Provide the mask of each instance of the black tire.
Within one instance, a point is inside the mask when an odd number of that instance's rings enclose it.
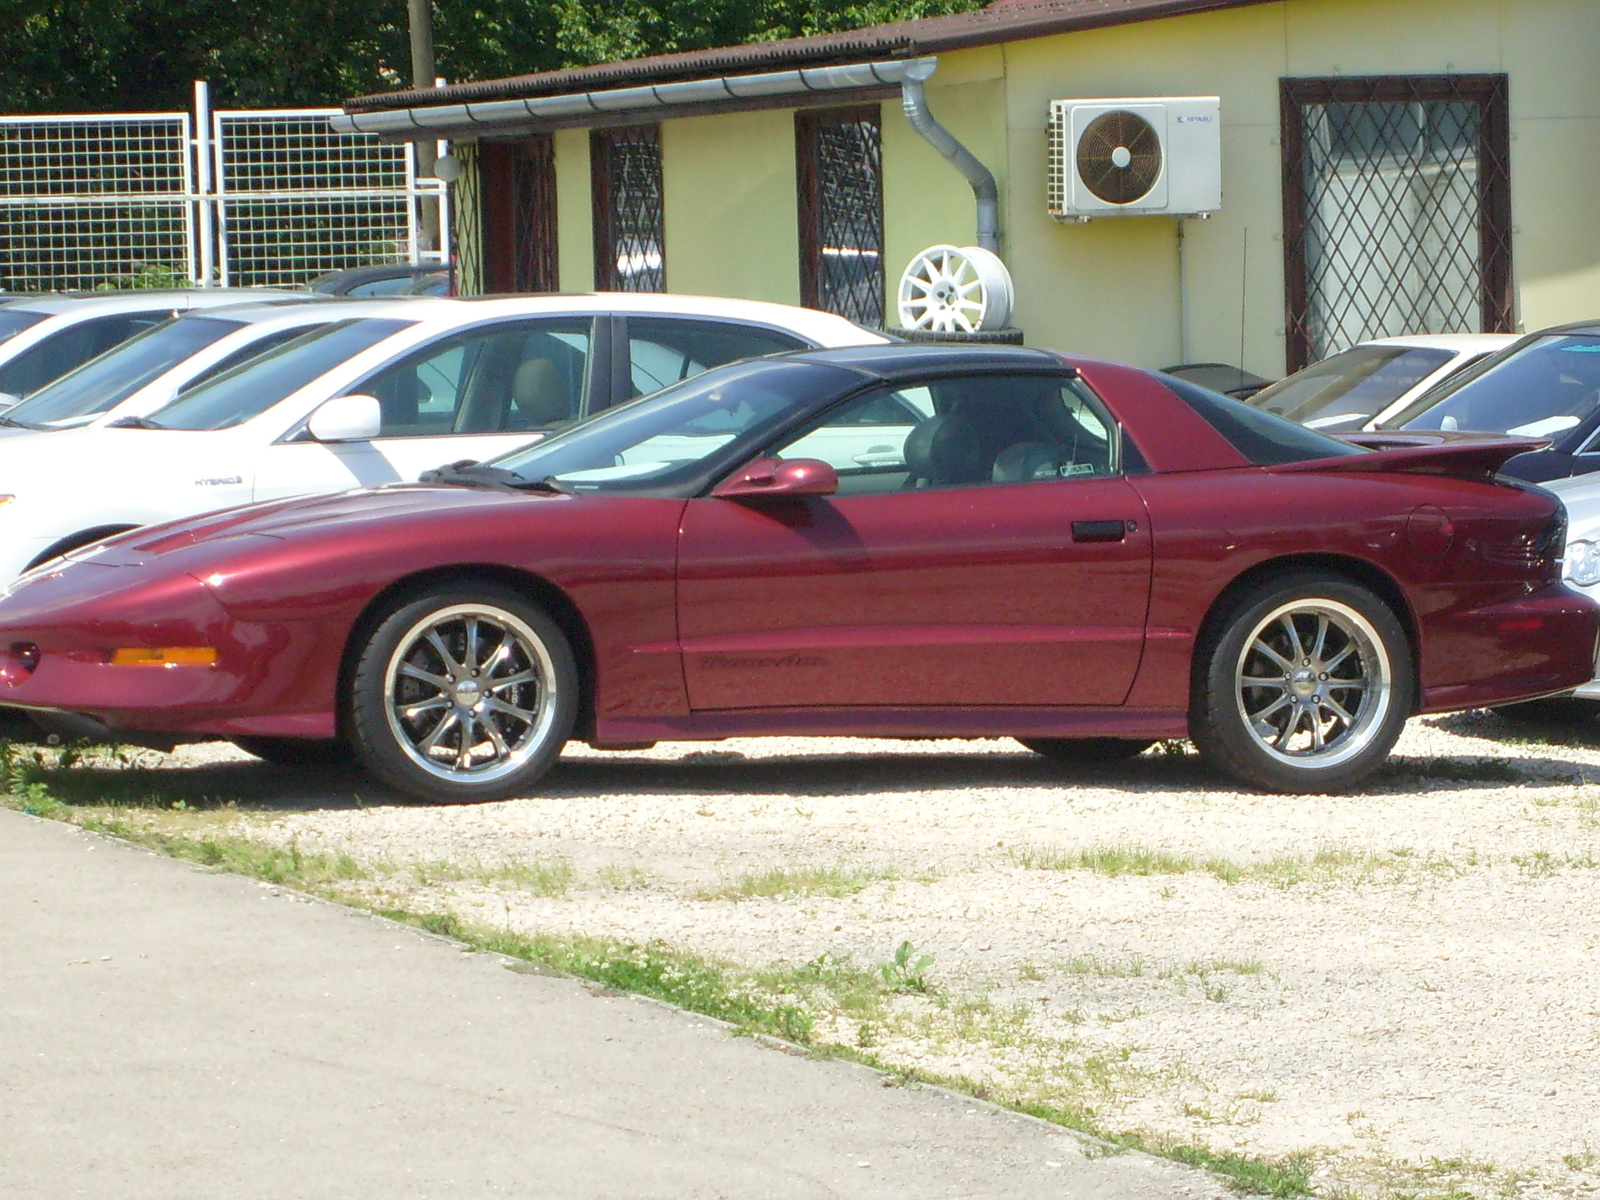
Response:
[[[304,739],[277,737],[241,737],[231,738],[234,745],[252,755],[278,766],[299,769],[352,765],[356,759],[348,743],[338,739]]]
[[[1498,707],[1491,710],[1498,716],[1511,722],[1552,725],[1574,725],[1585,724],[1600,716],[1600,701],[1569,696],[1565,697],[1553,697]]]
[[[579,671],[567,637],[541,608],[511,588],[499,584],[461,582],[400,602],[382,618],[357,651],[347,698],[348,734],[364,768],[410,796],[443,804],[488,801],[526,793],[553,765],[573,730],[579,703]],[[486,629],[493,642],[480,641],[475,652],[468,649],[473,627],[482,640]]]
[[[1190,708],[1191,737],[1208,761],[1236,779],[1266,790],[1290,793],[1333,792],[1356,786],[1383,763],[1411,713],[1416,693],[1414,658],[1403,626],[1388,604],[1369,589],[1345,577],[1318,572],[1297,571],[1263,579],[1230,598],[1207,622],[1197,653]]]
[[[1119,762],[1135,757],[1155,743],[1150,740],[1097,737],[1069,739],[1061,738],[1016,738],[1024,747],[1048,759],[1068,765]]]

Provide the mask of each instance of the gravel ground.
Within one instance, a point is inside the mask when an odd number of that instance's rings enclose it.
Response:
[[[968,1077],[1011,1096],[1090,1105],[1102,1125],[1267,1157],[1309,1153],[1319,1191],[1367,1195],[1583,1195],[1600,1185],[1600,786],[1600,729],[1505,741],[1521,731],[1485,714],[1412,721],[1386,774],[1357,796],[1287,797],[1237,792],[1187,754],[1154,752],[1125,765],[1070,772],[1006,742],[774,739],[667,745],[627,755],[572,749],[536,798],[458,808],[402,806],[357,775],[294,780],[222,747],[192,747],[163,762],[189,781],[244,800],[235,822],[250,836],[349,854],[365,864],[570,867],[570,881],[532,885],[444,869],[396,870],[378,887],[496,928],[657,940],[753,970],[827,958],[876,968],[906,940],[934,959],[926,974],[935,995],[898,998],[863,1031],[845,1011],[824,1015],[823,1036],[870,1045],[885,1060]],[[777,896],[759,878],[779,869],[802,881]]]

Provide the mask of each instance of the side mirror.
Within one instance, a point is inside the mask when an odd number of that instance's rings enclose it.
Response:
[[[332,398],[322,403],[312,414],[307,423],[307,431],[319,442],[336,442],[369,440],[378,436],[381,429],[382,412],[379,401],[370,395],[354,394]]]
[[[839,480],[836,470],[829,464],[820,460],[799,458],[795,459],[759,458],[748,464],[715,489],[713,495],[719,498],[744,499],[763,497],[799,498],[828,496],[837,493]]]

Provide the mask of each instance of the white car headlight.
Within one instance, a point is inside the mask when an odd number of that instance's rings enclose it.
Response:
[[[1584,540],[1576,540],[1567,545],[1565,560],[1565,575],[1570,581],[1581,586],[1593,586],[1600,583],[1600,544]]]

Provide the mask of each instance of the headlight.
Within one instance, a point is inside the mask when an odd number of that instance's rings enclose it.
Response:
[[[1593,586],[1600,583],[1600,544],[1584,540],[1578,540],[1569,543],[1566,550],[1565,563],[1565,575],[1570,581],[1581,586]]]

